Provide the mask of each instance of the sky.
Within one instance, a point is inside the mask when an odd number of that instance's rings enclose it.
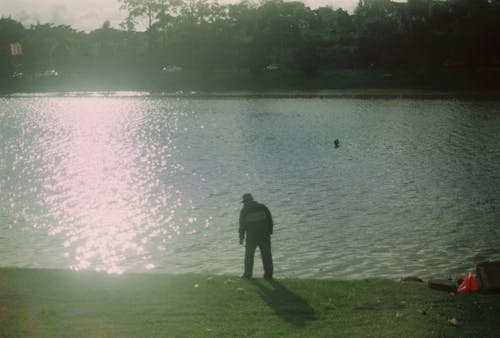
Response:
[[[88,31],[100,27],[108,19],[113,27],[119,27],[119,24],[127,14],[120,9],[120,3],[116,0],[0,0],[0,17],[9,17],[21,22],[26,26],[39,22],[69,25],[75,29]],[[301,0],[308,6],[312,8],[324,6],[330,6],[336,9],[342,8],[352,13],[359,0]],[[218,2],[222,4],[224,3],[239,2],[238,0],[219,0]]]

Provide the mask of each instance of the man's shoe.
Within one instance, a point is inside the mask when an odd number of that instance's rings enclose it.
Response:
[[[264,279],[269,281],[273,281],[273,277],[271,276],[264,276]]]
[[[241,276],[241,279],[249,280],[253,280],[255,279],[250,276],[248,276],[244,274],[244,275]]]

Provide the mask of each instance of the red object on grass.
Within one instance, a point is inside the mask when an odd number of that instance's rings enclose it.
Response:
[[[460,285],[458,288],[457,292],[459,293],[474,292],[479,290],[479,287],[476,281],[471,272],[470,271],[468,275],[465,279]]]

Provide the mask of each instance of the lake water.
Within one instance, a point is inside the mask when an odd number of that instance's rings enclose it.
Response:
[[[0,266],[87,269],[112,273],[143,272],[242,274],[244,249],[238,243],[237,229],[241,195],[247,191],[270,208],[276,223],[272,243],[277,277],[347,278],[420,276],[424,278],[460,275],[474,268],[479,260],[500,259],[500,101],[325,98],[197,98],[152,96],[139,93],[97,94],[31,95],[0,98]],[[257,252],[255,275],[263,273]],[[338,150],[333,146],[336,138],[341,141]]]

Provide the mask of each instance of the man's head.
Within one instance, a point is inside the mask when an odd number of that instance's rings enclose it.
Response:
[[[252,195],[249,193],[245,193],[244,195],[243,193],[242,199],[242,203],[246,203],[250,202],[254,200]]]

